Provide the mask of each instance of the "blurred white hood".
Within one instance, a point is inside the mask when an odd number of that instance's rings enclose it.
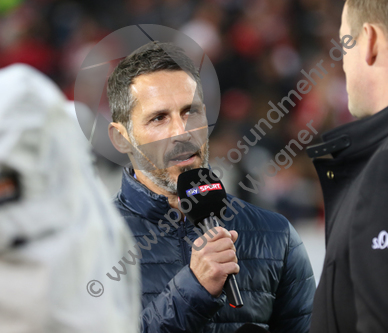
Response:
[[[137,265],[128,267],[127,275],[118,282],[108,279],[106,274],[134,244],[128,228],[111,204],[104,188],[95,177],[90,158],[90,147],[75,119],[66,112],[70,104],[53,82],[27,65],[14,65],[0,70],[0,169],[5,168],[15,171],[19,176],[21,187],[21,199],[0,205],[0,332],[91,332],[136,332],[140,308],[139,293],[139,274]],[[96,299],[88,294],[85,286],[91,280],[99,280],[104,286],[104,294]],[[26,244],[16,247],[11,246],[15,240],[25,240]]]

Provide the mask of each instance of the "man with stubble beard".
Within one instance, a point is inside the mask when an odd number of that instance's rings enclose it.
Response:
[[[109,137],[117,150],[129,155],[132,167],[124,168],[122,186],[115,199],[115,203],[137,240],[144,246],[144,236],[148,237],[148,247],[138,257],[141,266],[142,288],[141,332],[234,332],[247,321],[274,332],[301,333],[309,330],[315,282],[307,253],[297,233],[283,216],[254,206],[228,194],[228,207],[225,213],[228,228],[216,227],[212,237],[206,233],[202,238],[198,236],[199,231],[181,214],[171,213],[172,208],[179,209],[177,194],[177,179],[180,173],[195,168],[208,168],[208,127],[200,76],[192,61],[180,48],[168,43],[151,42],[137,50],[120,62],[108,80],[108,95],[113,121],[109,127]],[[228,274],[235,274],[244,303],[242,308],[234,309],[226,304],[226,297],[223,287]],[[185,237],[195,246],[190,246]]]

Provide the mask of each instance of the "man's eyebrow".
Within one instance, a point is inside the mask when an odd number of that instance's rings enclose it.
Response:
[[[194,102],[189,104],[188,104],[181,108],[181,111],[197,107],[201,107],[202,105],[203,104],[198,102]]]
[[[152,112],[147,116],[147,120],[150,120],[158,116],[166,114],[170,112],[170,110],[168,109],[160,109],[162,110],[157,110]],[[181,110],[182,111],[186,110],[190,110],[191,108],[200,107],[202,106],[202,103],[198,103],[194,102],[194,103],[187,104],[182,107]]]
[[[147,114],[146,120],[150,120],[161,115],[163,115],[169,112],[169,110],[167,109],[160,109],[162,110],[158,110],[151,112],[148,116]]]

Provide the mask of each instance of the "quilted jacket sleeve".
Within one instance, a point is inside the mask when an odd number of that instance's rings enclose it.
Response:
[[[283,271],[277,292],[273,310],[273,314],[270,321],[270,333],[305,333],[309,332],[313,301],[316,285],[311,266],[306,250],[299,236],[293,227],[288,223],[290,228],[288,248],[285,258]]]
[[[173,332],[176,333],[183,332],[200,332],[205,325],[225,303],[225,296],[223,293],[219,298],[215,298],[200,284],[187,264],[167,285],[163,292],[147,305],[142,312],[141,325],[141,333]]]

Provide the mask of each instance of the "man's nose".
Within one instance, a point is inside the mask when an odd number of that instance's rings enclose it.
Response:
[[[171,135],[172,140],[175,141],[189,141],[191,138],[191,134],[187,131],[186,130],[186,126],[187,124],[185,120],[180,117],[174,117],[172,124]]]

